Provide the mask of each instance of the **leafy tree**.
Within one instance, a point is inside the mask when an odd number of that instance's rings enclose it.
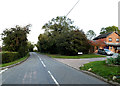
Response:
[[[40,34],[38,38],[39,41],[38,41],[37,45],[38,49],[40,52],[49,53],[59,54],[68,55],[77,55],[77,54],[79,51],[84,53],[88,53],[90,45],[89,46],[88,41],[83,31],[82,30],[78,30],[78,28],[77,27],[72,25],[73,23],[74,22],[70,20],[72,19],[67,18],[63,16],[64,17],[58,17],[54,18],[43,26],[43,28],[45,31],[45,33],[44,34]]]
[[[2,34],[3,46],[3,50],[6,51],[18,52],[22,55],[20,56],[24,56],[28,50],[27,47],[27,34],[29,34],[30,30],[29,29],[30,25],[24,26],[26,27],[21,27],[17,25],[15,28],[12,28],[4,30]]]
[[[90,46],[86,37],[83,31],[81,30],[73,30],[67,34],[62,34],[58,39],[57,45],[57,49],[58,49],[60,54],[67,55],[77,55],[78,52],[88,53],[89,51]]]
[[[33,52],[34,44],[30,43],[32,42],[27,42],[27,45],[29,52]]]
[[[67,31],[67,32],[71,30],[76,29],[75,26],[71,25],[73,24],[73,20],[72,22],[71,19],[67,18],[64,16],[59,16],[61,17],[57,16],[58,17],[54,18],[43,26],[42,28],[45,29],[46,32],[49,32],[53,34],[54,32],[58,34],[58,33],[62,33]],[[55,35],[56,35],[56,34],[55,33]]]
[[[86,35],[89,40],[92,40],[96,35],[94,31],[92,30],[88,30],[90,31],[87,31]]]
[[[100,34],[109,33],[107,32],[118,31],[116,32],[120,33],[120,29],[119,31],[118,27],[114,26],[110,26],[105,28],[103,28],[105,27],[101,28]]]

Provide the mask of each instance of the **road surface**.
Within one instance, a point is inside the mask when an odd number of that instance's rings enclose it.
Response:
[[[30,56],[26,61],[21,64],[14,67],[10,68],[2,74],[2,84],[54,84],[56,86],[61,86],[63,84],[73,84],[73,85],[74,86],[74,84],[106,84],[108,84],[94,77],[88,75],[79,71],[68,66],[53,59],[44,55],[39,54],[34,52],[32,52],[31,51]]]

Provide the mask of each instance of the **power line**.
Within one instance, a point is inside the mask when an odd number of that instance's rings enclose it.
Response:
[[[68,16],[68,15],[74,8],[78,3],[80,0],[77,1],[77,2],[67,14],[66,17]]]

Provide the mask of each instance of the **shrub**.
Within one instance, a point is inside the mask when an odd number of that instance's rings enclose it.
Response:
[[[120,54],[116,59],[116,64],[119,65],[120,65]]]
[[[111,58],[107,58],[107,64],[113,64],[113,59],[115,58],[109,57]]]
[[[17,52],[3,52],[2,55],[2,63],[8,63],[16,60],[20,58],[20,54]]]
[[[107,64],[120,65],[120,56],[119,54],[117,58],[111,58],[113,57],[107,58]]]

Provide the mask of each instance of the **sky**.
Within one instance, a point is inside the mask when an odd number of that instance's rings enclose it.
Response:
[[[70,10],[73,6],[78,0],[0,0],[0,33],[1,33],[7,28],[15,27],[16,25],[25,26],[29,24],[32,24],[31,31],[29,35],[28,36],[28,40],[34,43],[37,43],[39,34],[45,32],[42,30],[42,26],[46,23],[53,18],[54,18],[57,16],[65,16]],[[101,28],[104,27],[112,26],[113,25],[118,26],[118,3],[120,0],[80,0],[78,4],[76,6],[67,17],[73,20],[74,21],[74,25],[78,26],[81,30],[82,28],[85,33],[89,30],[93,30],[97,35],[99,35]],[[0,41],[0,46],[2,43],[2,41]]]

